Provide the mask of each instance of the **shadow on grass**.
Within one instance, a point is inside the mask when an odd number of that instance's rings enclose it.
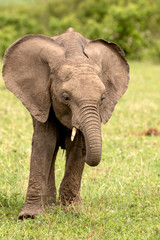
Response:
[[[0,191],[0,219],[3,218],[11,218],[18,219],[18,215],[20,211],[24,204],[24,199],[21,198],[21,194],[19,193],[12,193],[12,195],[7,195],[7,194]]]

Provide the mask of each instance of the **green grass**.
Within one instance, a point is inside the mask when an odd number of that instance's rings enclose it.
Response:
[[[32,126],[30,115],[20,102],[5,88],[4,83],[0,80],[0,239],[16,240],[21,239],[57,239],[65,239],[69,240],[80,239],[90,240],[105,239],[124,239],[128,240],[151,239],[156,240],[160,239],[160,136],[154,136],[150,137],[144,136],[138,136],[139,132],[144,131],[151,127],[156,128],[160,130],[160,66],[150,63],[130,62],[131,72],[131,78],[128,91],[118,104],[110,120],[107,125],[103,126],[103,136],[104,138],[102,159],[100,165],[94,168],[86,166],[83,175],[82,186],[81,190],[83,201],[83,209],[79,212],[64,212],[58,206],[51,210],[47,210],[44,216],[40,216],[32,220],[18,221],[17,216],[24,203],[27,188],[29,171],[29,161],[31,149]],[[64,166],[64,159],[60,151],[56,164],[56,171],[57,189],[63,176]]]

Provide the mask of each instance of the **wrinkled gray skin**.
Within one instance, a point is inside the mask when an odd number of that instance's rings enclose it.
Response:
[[[54,173],[56,156],[60,146],[66,150],[66,164],[64,177],[60,186],[59,197],[62,205],[74,204],[75,205],[81,203],[80,192],[81,178],[85,162],[91,166],[95,166],[99,164],[101,157],[102,148],[101,129],[101,122],[106,123],[109,119],[119,98],[123,95],[127,88],[129,77],[129,68],[124,56],[124,53],[117,44],[107,42],[101,39],[92,41],[85,38],[70,27],[65,33],[51,38],[43,35],[27,35],[18,40],[9,47],[6,52],[4,58],[3,76],[8,89],[18,97],[29,111],[33,119],[33,125],[34,129],[32,147],[29,182],[25,205],[19,216],[20,219],[31,217],[41,213],[43,209],[46,205],[51,205],[56,203],[56,196],[55,177]],[[73,126],[77,129],[77,133],[73,141],[71,141],[71,135]]]

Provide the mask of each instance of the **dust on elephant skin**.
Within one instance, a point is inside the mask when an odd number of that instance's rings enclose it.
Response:
[[[41,213],[46,205],[56,205],[55,169],[55,161],[59,147],[66,150],[66,158],[65,173],[59,189],[59,200],[63,206],[70,205],[77,205],[81,204],[80,190],[82,173],[86,162],[90,166],[97,166],[101,159],[102,147],[101,122],[106,123],[110,118],[115,106],[119,99],[126,91],[129,79],[129,68],[123,51],[118,45],[100,39],[92,41],[75,32],[73,28],[69,28],[66,32],[58,36],[50,37],[42,35],[27,35],[21,38],[14,43],[6,50],[4,58],[3,77],[7,88],[18,97],[31,114],[34,129],[32,147],[29,181],[25,205],[19,216],[20,219],[31,217]]]

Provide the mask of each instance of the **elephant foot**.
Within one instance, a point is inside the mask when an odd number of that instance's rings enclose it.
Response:
[[[35,205],[30,206],[26,205],[25,205],[23,209],[21,211],[19,215],[18,219],[21,220],[29,218],[33,218],[38,215],[42,214],[44,210],[42,207]]]
[[[18,219],[22,220],[25,219],[30,218],[34,218],[35,216],[43,214],[45,207],[50,206],[52,206],[56,204],[56,197],[57,196],[49,194],[51,195],[45,195],[42,197],[41,195],[40,199],[38,196],[37,200],[35,196],[35,198],[37,201],[33,203],[33,201],[31,199],[27,198],[25,206],[24,206],[19,215]]]
[[[77,213],[81,212],[83,205],[83,203],[80,197],[79,196],[77,197],[71,201],[64,201],[62,202],[61,200],[60,204],[62,209],[66,212],[70,212]]]
[[[82,200],[80,196],[80,194],[68,196],[67,194],[61,194],[60,197],[60,205],[64,208],[68,206],[71,207],[75,208],[73,207],[78,207],[82,205]]]

